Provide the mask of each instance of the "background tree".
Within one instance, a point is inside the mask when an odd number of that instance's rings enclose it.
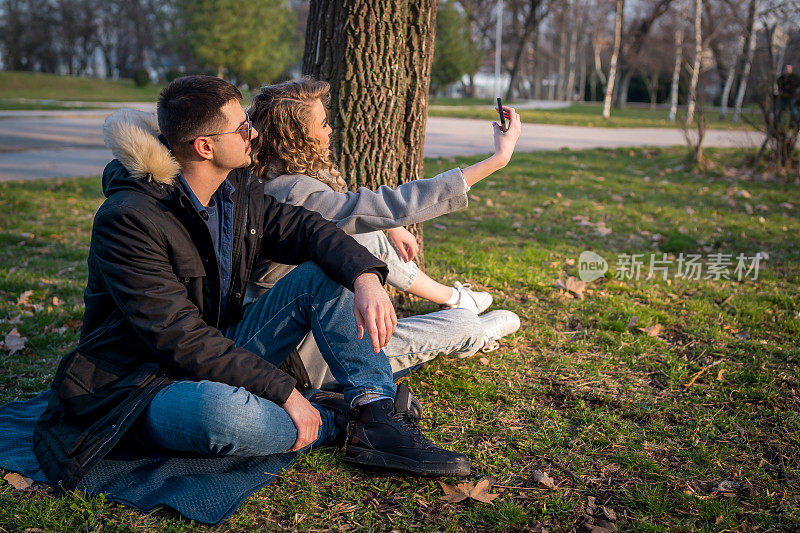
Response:
[[[759,8],[759,0],[750,0],[748,10],[747,33],[748,31],[747,42],[747,48],[742,75],[740,81],[735,104],[733,119],[734,122],[738,122],[744,101],[744,97],[747,89],[747,85],[752,65],[756,47],[756,26],[758,18]]]
[[[431,72],[430,89],[433,96],[447,86],[460,80],[465,74],[471,76],[475,74],[480,67],[482,62],[483,51],[473,37],[471,24],[465,14],[460,11],[454,0],[448,0],[440,5],[438,12],[436,26],[436,41],[434,57]]]
[[[218,77],[223,77],[227,71],[240,80],[244,78],[255,78],[262,81],[271,80],[284,72],[294,59],[295,43],[291,40],[295,25],[294,14],[283,0],[256,0],[245,2],[234,0],[177,0],[177,8],[182,24],[180,28],[181,36],[186,39],[198,61],[214,68]]]
[[[702,24],[703,0],[695,0],[694,34],[695,46],[694,58],[690,72],[691,76],[687,101],[687,108],[686,125],[691,124],[693,120],[697,99],[697,85],[699,80],[703,50]]]
[[[373,188],[385,184],[392,186],[422,177],[424,140],[431,69],[433,60],[438,0],[312,0],[309,12],[303,61],[303,73],[331,83],[331,102],[332,148],[344,177],[351,186],[364,185]],[[422,245],[421,227],[412,227],[413,231]],[[420,254],[418,263],[423,267],[424,261]]]
[[[616,76],[617,66],[621,43],[624,7],[624,0],[615,0],[615,21],[614,44],[604,102],[602,114],[603,118],[607,119],[610,117],[610,113],[612,98]]]

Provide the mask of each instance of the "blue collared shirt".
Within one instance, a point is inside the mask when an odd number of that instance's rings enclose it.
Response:
[[[231,197],[236,188],[226,178],[212,196],[208,206],[204,206],[196,196],[182,174],[178,173],[179,180],[186,193],[195,208],[207,224],[212,240],[216,254],[219,268],[219,276],[221,288],[221,315],[224,315],[230,288],[232,265],[233,231],[233,202]]]

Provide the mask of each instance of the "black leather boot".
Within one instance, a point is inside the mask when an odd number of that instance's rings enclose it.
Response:
[[[425,437],[411,411],[413,395],[405,384],[399,384],[394,401],[387,399],[370,402],[359,409],[355,420],[351,423],[345,450],[345,460],[355,464],[402,470],[418,474],[433,475],[468,475],[470,471],[470,464],[466,455],[441,448]]]

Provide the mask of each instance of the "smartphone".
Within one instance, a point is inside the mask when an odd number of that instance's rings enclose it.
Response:
[[[502,101],[500,97],[497,97],[497,106],[498,112],[500,116],[500,127],[501,131],[506,132],[508,128],[505,121],[505,115],[502,104]]]

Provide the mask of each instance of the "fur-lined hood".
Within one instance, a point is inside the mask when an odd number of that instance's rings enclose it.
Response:
[[[174,185],[176,177],[180,170],[180,166],[168,148],[159,139],[160,131],[155,113],[150,113],[127,108],[122,108],[107,117],[103,126],[103,134],[106,146],[111,149],[113,154],[134,178],[148,178],[164,184]]]

